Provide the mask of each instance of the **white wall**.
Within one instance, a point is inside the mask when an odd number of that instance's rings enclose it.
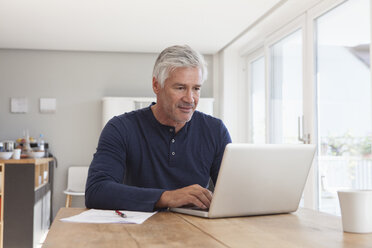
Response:
[[[50,143],[51,151],[58,159],[58,168],[55,168],[55,175],[53,203],[53,214],[55,215],[60,207],[65,205],[65,197],[62,192],[66,188],[67,168],[73,165],[89,165],[95,151],[101,128],[101,98],[105,96],[154,96],[151,87],[151,80],[152,70],[157,54],[127,53],[81,52],[46,51],[32,50],[14,50],[0,49],[0,140],[10,139],[14,140],[22,136],[23,129],[28,128],[31,136],[37,137],[40,133],[44,134],[46,141]],[[25,114],[10,114],[10,97],[28,97],[29,111]],[[39,97],[51,97],[57,99],[57,110],[55,114],[39,114]],[[209,72],[209,78],[203,86],[201,97],[213,97],[213,56],[206,56]],[[72,206],[84,206],[83,198]]]
[[[216,94],[219,117],[223,120],[229,131],[233,142],[237,142],[239,143],[246,142],[247,129],[246,120],[245,122],[247,107],[246,109],[247,97],[247,89],[245,79],[244,60],[238,53],[238,49],[233,45],[214,55],[219,59],[215,59],[218,63],[219,74],[218,79],[218,90],[215,90]]]

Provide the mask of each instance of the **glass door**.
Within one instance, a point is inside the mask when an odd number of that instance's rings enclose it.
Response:
[[[319,199],[319,210],[340,215],[337,194],[337,190],[345,188],[356,188],[363,189],[372,187],[371,120],[371,92],[370,69],[370,11],[369,0],[349,0],[321,16],[315,20],[315,27],[316,43],[315,47],[317,98],[317,124]]]
[[[303,80],[303,52],[302,29],[297,30],[272,45],[269,49],[269,68],[270,73],[269,86],[269,143],[302,143],[299,140],[299,120],[303,121],[303,92],[302,88]],[[300,127],[303,126],[301,122]]]

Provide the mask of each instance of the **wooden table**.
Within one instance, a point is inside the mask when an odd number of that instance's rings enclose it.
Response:
[[[56,248],[61,247],[92,247],[178,247],[277,247],[293,248],[304,247],[344,247],[356,248],[363,247],[372,247],[372,234],[361,234],[343,233],[341,219],[338,217],[305,209],[301,209],[293,214],[217,219],[208,219],[167,212],[157,213],[141,225],[131,224],[97,224],[69,223],[61,222],[59,219],[80,213],[86,209],[68,208],[61,208],[54,221],[43,246]]]

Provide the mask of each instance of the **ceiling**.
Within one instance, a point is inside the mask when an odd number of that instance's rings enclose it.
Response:
[[[178,44],[187,44],[205,54],[213,54],[222,49],[262,16],[282,0],[142,0],[40,0],[0,0],[0,48],[61,50],[84,51],[158,52],[171,45]]]

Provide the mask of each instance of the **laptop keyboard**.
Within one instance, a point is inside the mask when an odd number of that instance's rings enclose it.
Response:
[[[183,208],[195,210],[206,212],[210,211],[209,210],[209,208],[205,209],[199,208],[201,207],[193,206],[184,206],[186,207],[181,207]]]

